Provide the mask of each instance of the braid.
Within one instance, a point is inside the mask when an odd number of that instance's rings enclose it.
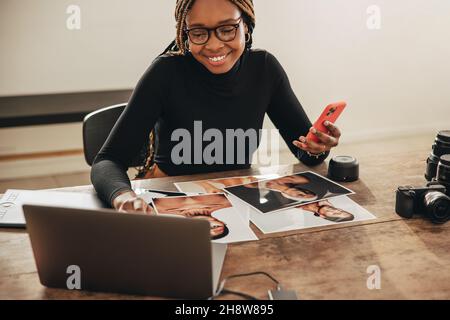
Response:
[[[175,54],[184,54],[186,50],[184,42],[185,42],[184,28],[186,16],[189,11],[194,3],[195,0],[177,0],[176,5],[175,13],[176,25],[176,43],[179,50]]]
[[[176,27],[176,37],[174,41],[169,46],[164,53],[169,52],[175,55],[184,55],[187,50],[185,43],[187,37],[184,31],[186,17],[189,11],[192,7],[195,1],[196,0],[177,0],[176,3],[175,13]],[[237,6],[242,12],[244,16],[244,20],[248,27],[249,31],[250,38],[247,44],[247,48],[251,48],[252,42],[252,35],[255,25],[255,14],[254,9],[253,0],[228,0]]]

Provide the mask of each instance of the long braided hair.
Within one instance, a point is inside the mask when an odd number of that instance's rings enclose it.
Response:
[[[176,26],[176,38],[169,45],[159,56],[166,54],[173,55],[185,55],[187,51],[186,43],[188,38],[185,31],[186,23],[186,17],[189,11],[195,2],[195,0],[176,0],[175,14]],[[252,36],[255,26],[255,16],[253,0],[228,0],[239,8],[242,13],[244,23],[247,25],[249,37],[246,41],[246,49],[251,49],[253,40]],[[139,168],[135,178],[144,178],[147,172],[150,170],[154,163],[155,147],[155,135],[154,130],[152,130],[149,137],[149,143],[146,149],[146,154],[144,162],[141,168]]]

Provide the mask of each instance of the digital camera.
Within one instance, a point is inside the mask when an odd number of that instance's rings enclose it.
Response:
[[[420,187],[402,186],[397,189],[396,194],[396,202],[395,209],[397,214],[405,218],[412,218],[414,214],[425,216],[434,223],[439,224],[444,223],[450,219],[450,197],[445,194],[446,190],[444,186],[435,183],[431,183],[424,187]]]

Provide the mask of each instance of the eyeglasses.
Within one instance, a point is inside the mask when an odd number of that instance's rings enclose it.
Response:
[[[226,42],[233,41],[235,38],[242,18],[240,17],[238,22],[236,24],[224,25],[219,26],[215,28],[196,27],[189,29],[185,29],[185,30],[191,42],[197,45],[201,45],[206,44],[209,40],[211,31],[214,31],[217,38],[221,41]]]

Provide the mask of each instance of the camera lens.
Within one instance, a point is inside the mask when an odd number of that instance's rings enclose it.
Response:
[[[440,224],[444,223],[449,220],[450,216],[450,197],[449,197],[441,192],[437,191],[429,191],[424,196],[424,206],[426,213],[428,217],[433,223]]]
[[[448,196],[450,193],[450,154],[441,155],[437,170],[436,179],[438,183],[444,185],[446,188],[446,192]]]
[[[436,176],[439,181],[450,183],[450,154],[441,155],[437,170],[437,174]]]
[[[446,154],[450,154],[450,130],[442,130],[437,133],[433,146],[432,144],[432,151],[429,156],[426,162],[427,164],[426,170],[425,177],[429,182],[436,177],[438,162],[439,164],[439,157]]]
[[[450,154],[450,130],[441,130],[443,131],[439,131],[435,139],[435,141],[432,148],[433,149],[432,153],[437,157],[439,157],[445,154]]]

